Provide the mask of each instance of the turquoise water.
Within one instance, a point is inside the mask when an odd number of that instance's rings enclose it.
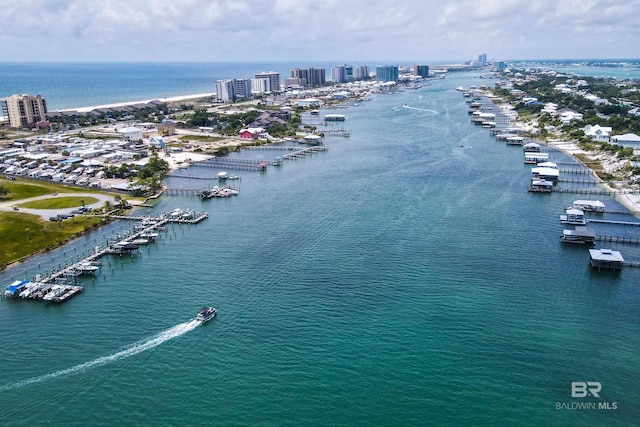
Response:
[[[638,424],[640,269],[627,268],[617,275],[590,270],[586,248],[562,246],[558,216],[576,197],[570,194],[536,195],[526,192],[530,167],[522,163],[522,149],[496,142],[486,129],[472,125],[457,86],[488,83],[472,74],[453,74],[422,89],[377,96],[360,106],[343,110],[351,138],[326,138],[330,149],[261,173],[242,172],[238,198],[202,201],[194,197],[164,197],[152,211],[165,211],[178,207],[209,211],[209,220],[194,226],[172,226],[159,243],[144,249],[136,258],[111,258],[96,281],[86,280],[86,292],[62,305],[20,301],[0,301],[1,425],[564,425]],[[109,230],[101,230],[69,246],[0,275],[2,283],[49,267],[99,242]],[[571,398],[571,381],[601,381],[600,398]],[[616,410],[557,410],[557,402],[616,402]],[[203,304],[216,306],[219,317],[200,327],[190,322]],[[171,178],[170,187],[202,188],[206,180]],[[627,258],[640,259],[638,246],[614,245]],[[182,174],[215,176],[215,171],[194,168]],[[639,230],[618,227],[617,234],[637,234]],[[570,161],[560,153],[551,153],[554,161]],[[606,207],[620,206],[605,197]],[[392,109],[407,104],[419,109]],[[110,228],[130,227],[119,222]]]

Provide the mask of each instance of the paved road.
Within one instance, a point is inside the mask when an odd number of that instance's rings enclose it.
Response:
[[[0,202],[0,211],[14,211],[13,207],[29,201],[47,199],[59,197],[74,197],[95,198],[99,200],[92,204],[86,204],[86,206],[93,208],[101,208],[107,200],[108,201],[114,204],[114,196],[92,193],[59,193],[55,194],[51,194],[15,201]],[[61,214],[68,214],[73,210],[81,206],[79,204],[78,206],[64,209],[39,209],[23,208],[19,207],[19,212],[28,213],[38,215],[47,220],[51,217]]]

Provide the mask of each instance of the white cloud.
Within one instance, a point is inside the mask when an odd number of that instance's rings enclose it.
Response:
[[[467,59],[485,51],[494,58],[575,57],[638,57],[634,41],[640,39],[640,31],[635,21],[640,14],[640,0],[483,0],[438,1],[434,0],[348,0],[326,0],[321,2],[305,0],[23,0],[0,0],[0,30],[1,60],[265,60],[348,59]]]

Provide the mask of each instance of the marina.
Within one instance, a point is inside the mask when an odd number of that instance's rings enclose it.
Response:
[[[139,249],[140,245],[146,245],[159,236],[159,231],[166,230],[166,225],[171,223],[184,224],[196,224],[208,218],[208,213],[179,209],[175,209],[169,212],[154,216],[114,216],[114,219],[134,221],[140,221],[139,225],[134,226],[133,232],[122,235],[117,234],[108,239],[105,246],[97,246],[87,255],[83,257],[78,257],[76,261],[57,268],[53,267],[50,274],[47,270],[44,274],[38,273],[33,278],[11,282],[2,294],[3,298],[40,300],[46,302],[61,303],[84,291],[84,286],[75,284],[76,277],[83,275],[92,275],[99,271],[102,264],[100,259],[107,255],[115,255],[119,256],[128,255],[132,256]]]

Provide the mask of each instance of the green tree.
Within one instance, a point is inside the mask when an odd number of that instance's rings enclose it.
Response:
[[[201,108],[195,110],[188,121],[188,125],[191,127],[209,126],[210,122],[209,115],[206,109]]]

